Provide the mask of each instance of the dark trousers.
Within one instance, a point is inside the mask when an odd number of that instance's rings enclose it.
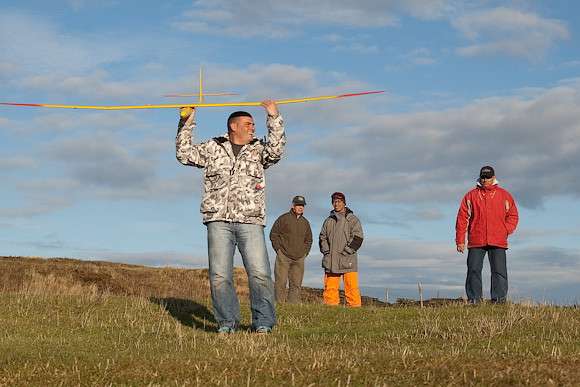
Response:
[[[275,294],[275,301],[280,302],[301,303],[301,285],[303,280],[304,270],[304,263],[306,256],[299,259],[292,259],[286,256],[281,251],[277,253],[274,270],[275,282],[274,286]],[[286,296],[286,284],[289,284],[288,294]]]
[[[468,248],[467,265],[467,277],[465,287],[467,295],[469,301],[478,302],[482,300],[482,271],[485,254],[487,253],[490,264],[491,272],[491,301],[500,303],[505,302],[508,290],[508,281],[506,255],[506,249],[493,246],[485,246],[485,247]]]

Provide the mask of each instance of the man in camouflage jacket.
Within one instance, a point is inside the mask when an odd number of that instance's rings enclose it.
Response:
[[[266,225],[265,210],[265,170],[279,161],[284,153],[286,139],[283,120],[273,99],[261,103],[267,113],[268,141],[261,141],[254,137],[254,121],[248,112],[236,112],[231,114],[228,120],[228,133],[199,144],[193,144],[193,131],[197,123],[193,121],[195,110],[187,117],[180,120],[176,143],[176,157],[183,164],[204,169],[204,192],[200,210],[208,230],[208,253],[213,310],[221,333],[233,333],[238,328],[241,318],[238,300],[233,281],[233,259],[236,245],[240,251],[249,280],[253,328],[260,333],[268,333],[276,323],[276,317],[273,285],[263,229]]]

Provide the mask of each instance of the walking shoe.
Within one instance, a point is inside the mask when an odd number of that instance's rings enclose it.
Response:
[[[235,332],[235,330],[230,327],[226,326],[224,326],[218,329],[218,334],[223,335],[234,334]]]
[[[265,326],[260,326],[256,329],[256,333],[261,334],[270,334],[272,331],[273,330],[269,327]]]

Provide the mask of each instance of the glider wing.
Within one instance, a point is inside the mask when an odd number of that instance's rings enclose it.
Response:
[[[141,109],[171,108],[192,107],[216,107],[239,106],[255,106],[260,105],[260,102],[242,102],[220,103],[208,103],[204,102],[175,104],[151,105],[117,106],[94,106],[72,105],[40,104],[8,103],[0,102],[0,105],[5,105],[31,107],[67,108],[68,109],[84,109],[107,110],[118,110]],[[330,96],[278,101],[276,101],[276,104],[283,104],[331,99],[357,96],[380,93],[385,91],[374,91],[372,92],[368,92]]]

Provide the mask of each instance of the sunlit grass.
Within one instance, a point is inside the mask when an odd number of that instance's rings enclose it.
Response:
[[[544,306],[529,307],[520,305],[460,305],[437,308],[357,308],[333,307],[317,304],[278,305],[279,322],[272,335],[261,336],[244,329],[225,337],[217,335],[209,302],[202,300],[167,300],[105,294],[59,295],[20,292],[0,294],[0,385],[253,385],[341,386],[352,385],[574,385],[580,382],[579,309]],[[249,305],[243,304],[243,327],[250,326]]]

